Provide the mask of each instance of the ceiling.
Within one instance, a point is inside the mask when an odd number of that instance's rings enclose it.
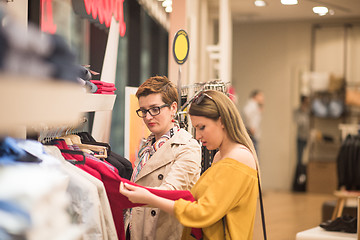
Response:
[[[268,3],[266,7],[256,7],[254,4],[254,0],[229,0],[232,13],[233,20],[237,22],[262,21],[276,21],[299,20],[322,19],[351,18],[360,18],[360,0],[298,0],[298,5],[282,5],[280,0],[264,0]],[[316,6],[324,6],[334,11],[333,15],[320,16],[312,12],[312,8]],[[220,0],[208,0],[211,11],[216,14],[217,13]]]

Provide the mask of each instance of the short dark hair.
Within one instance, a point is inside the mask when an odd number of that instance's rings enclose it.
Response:
[[[305,95],[301,95],[300,100],[301,103],[304,103],[309,97]]]
[[[254,98],[256,96],[260,93],[261,93],[261,90],[257,89],[253,90],[250,94],[250,98]]]

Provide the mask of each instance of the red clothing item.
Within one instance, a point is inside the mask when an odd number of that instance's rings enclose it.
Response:
[[[102,81],[96,80],[90,80],[90,82],[91,82],[98,86],[99,88],[99,86],[110,87],[114,87],[115,85],[114,83],[110,83]]]
[[[173,191],[153,189],[144,187],[131,182],[128,180],[120,177],[103,165],[90,159],[86,161],[86,165],[98,170],[101,175],[102,182],[103,182],[107,193],[115,224],[117,231],[118,237],[120,240],[125,239],[125,234],[123,218],[123,209],[140,206],[143,204],[137,204],[131,203],[124,195],[120,194],[119,190],[120,182],[128,183],[137,186],[147,189],[154,194],[158,196],[172,200],[177,200],[181,198],[186,200],[193,201],[195,200],[190,192],[191,191]],[[194,236],[199,236],[199,232],[201,235],[201,228],[193,231]]]
[[[76,166],[82,169],[98,179],[101,180],[101,176],[99,172],[88,166],[80,164],[76,165]],[[81,155],[77,155],[68,153],[63,153],[63,152],[61,153],[64,158],[64,159],[69,160],[83,161],[83,157]],[[53,141],[54,145],[58,147],[61,151],[61,149],[70,150],[64,140],[60,139]],[[86,162],[86,159],[85,160]]]
[[[101,91],[115,91],[118,89],[115,87],[107,87],[100,85],[98,85],[98,90]]]
[[[75,165],[82,169],[103,182],[109,201],[118,237],[119,240],[125,240],[125,234],[123,218],[123,209],[131,208],[141,206],[144,204],[135,204],[129,201],[124,195],[120,194],[119,190],[120,182],[126,183],[144,188],[148,190],[152,193],[158,196],[168,199],[173,200],[177,200],[181,198],[185,200],[191,201],[195,200],[190,191],[172,190],[173,191],[165,190],[161,190],[143,187],[129,181],[129,180],[122,178],[117,174],[109,169],[106,165],[98,161],[92,159],[86,158],[85,165]],[[202,234],[201,229],[192,229],[192,234],[198,239],[202,239]],[[72,159],[82,160],[82,156],[78,155],[73,156],[68,156],[67,154],[63,154],[64,158],[69,157]],[[61,149],[68,149],[68,148],[65,142],[58,142],[57,146]]]
[[[111,95],[115,94],[113,91],[98,91],[93,94],[108,94],[110,95],[113,94]]]

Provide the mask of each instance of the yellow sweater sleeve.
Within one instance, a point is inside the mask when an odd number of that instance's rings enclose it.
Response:
[[[211,172],[204,174],[204,179],[201,179],[201,183],[196,192],[193,193],[197,201],[191,202],[181,199],[175,201],[174,211],[176,217],[184,226],[198,228],[202,228],[210,226],[220,220],[227,212],[235,207],[241,207],[241,202],[242,198],[247,198],[246,195],[253,187],[257,180],[256,171],[252,172],[243,167],[234,166],[234,164],[220,164],[220,162],[212,167]]]

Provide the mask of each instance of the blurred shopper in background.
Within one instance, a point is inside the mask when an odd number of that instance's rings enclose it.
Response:
[[[244,120],[245,125],[252,140],[255,148],[258,154],[258,144],[261,137],[261,127],[262,113],[264,105],[264,101],[265,97],[263,92],[259,90],[253,90],[250,95],[248,100],[245,105],[242,111],[242,116]]]
[[[297,125],[297,162],[296,167],[293,184],[293,191],[306,191],[306,167],[302,161],[303,157],[304,150],[307,144],[308,139],[310,132],[310,100],[308,96],[301,95],[300,100],[300,105],[294,112],[294,120]]]

